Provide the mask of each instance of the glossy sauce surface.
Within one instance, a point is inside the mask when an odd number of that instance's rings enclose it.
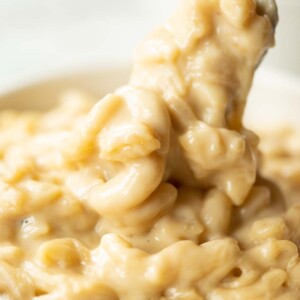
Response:
[[[243,127],[241,119],[254,72],[266,50],[274,44],[274,27],[277,20],[274,1],[230,0],[184,0],[176,13],[162,26],[154,30],[139,47],[129,83],[103,98],[95,104],[80,93],[66,94],[60,106],[46,113],[2,111],[0,117],[0,294],[7,299],[37,300],[66,299],[108,299],[141,300],[210,299],[214,300],[295,299],[300,298],[300,267],[298,256],[300,208],[294,202],[287,210],[285,197],[275,185],[258,175],[257,136]]]

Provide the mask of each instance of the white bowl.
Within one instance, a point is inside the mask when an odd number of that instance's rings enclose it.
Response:
[[[78,90],[100,99],[102,97],[108,93],[112,92],[118,87],[126,83],[129,72],[129,68],[124,67],[116,69],[112,68],[108,69],[92,70],[75,74],[66,74],[56,77],[54,76],[47,79],[44,79],[35,83],[23,86],[0,96],[0,109],[6,109],[29,110],[31,109],[46,110],[56,105],[61,95],[68,90]]]
[[[41,80],[41,78],[60,77],[64,74],[72,72],[78,73],[96,66],[100,69],[104,67],[117,67],[121,64],[127,64],[131,61],[134,48],[145,34],[167,17],[179,0],[113,0],[107,1],[91,0],[83,1],[61,0],[42,1],[32,0],[1,0],[0,21],[0,95]],[[298,30],[300,26],[300,0],[277,0],[279,8],[280,21],[277,31],[277,47],[268,53],[262,65],[275,67],[279,69],[300,74],[300,42]]]
[[[29,23],[24,30],[23,41],[32,38],[30,41],[34,57],[40,57],[41,61],[35,60],[39,65],[34,64],[34,60],[26,61],[28,53],[22,53],[15,62],[13,57],[3,57],[1,53],[6,49],[8,54],[9,46],[13,50],[14,44],[9,45],[10,38],[4,48],[0,47],[0,61],[8,61],[11,65],[12,71],[21,60],[28,69],[25,73],[17,73],[11,77],[8,70],[1,68],[0,75],[0,108],[8,107],[22,109],[51,107],[65,89],[77,88],[100,98],[104,94],[113,90],[121,84],[126,83],[128,68],[124,67],[130,60],[130,51],[137,42],[155,23],[159,23],[175,5],[176,1],[172,0],[137,0],[127,3],[120,16],[121,8],[116,8],[117,3],[122,4],[122,0],[115,0],[105,3],[91,0],[93,4],[89,8],[78,2],[72,4],[72,11],[84,9],[85,14],[76,20],[76,15],[67,15],[63,25],[69,28],[70,37],[64,32],[56,32],[61,28],[52,27],[48,37],[37,35],[45,32],[37,27],[36,36],[25,36],[31,32],[29,27],[37,24]],[[300,36],[298,32],[300,25],[300,0],[277,0],[279,9],[280,21],[277,30],[277,44],[275,48],[270,50],[263,62],[255,78],[245,116],[245,126],[255,129],[261,125],[268,127],[287,123],[298,126],[300,122],[298,117],[300,98]],[[2,9],[6,15],[5,20],[16,26],[8,27],[7,36],[14,36],[14,30],[18,24],[22,25],[17,11],[17,6],[12,4],[11,0],[3,0],[7,5]],[[76,38],[84,36],[86,30],[88,42],[93,41],[93,35],[97,35],[97,42],[93,44],[94,48],[86,52],[88,45],[83,46],[82,53],[76,47],[80,44],[74,42]],[[30,17],[37,4],[35,0],[30,0],[23,5],[22,14],[23,21]],[[48,4],[52,9],[53,17],[57,18],[58,11],[54,9],[56,5],[66,10],[71,3],[67,0],[56,0]],[[44,52],[49,42],[56,50],[58,41],[61,48],[54,56]],[[117,29],[122,27],[122,40],[116,39]],[[40,17],[36,21],[47,28],[47,21]],[[105,24],[113,33],[104,37]],[[79,63],[75,52],[80,53],[82,59]],[[59,41],[53,38],[58,36],[65,38]],[[56,66],[65,59],[68,63]],[[99,22],[90,17],[90,13],[96,18]],[[5,72],[7,72],[7,84],[4,88],[6,79]],[[59,56],[58,62],[52,60]],[[47,68],[51,63],[54,68]],[[99,9],[104,5],[106,10]],[[11,51],[13,55],[17,55],[15,51]],[[21,38],[21,32],[16,36]],[[70,52],[74,46],[74,52]],[[72,55],[76,56],[69,60]],[[121,47],[116,44],[121,43]]]
[[[275,127],[292,126],[300,128],[300,78],[289,73],[279,72],[273,69],[263,68],[256,74],[244,116],[244,123],[246,127],[259,132],[263,128],[267,129]],[[75,74],[66,74],[62,76],[50,78],[15,90],[0,97],[0,109],[8,108],[19,109],[48,109],[56,104],[62,93],[68,90],[77,90],[85,92],[100,99],[101,97],[127,82],[129,73],[129,68],[124,67],[117,69],[107,69],[97,70]]]
[[[279,71],[271,68],[262,68],[257,73],[254,79],[252,88],[248,100],[244,117],[244,124],[249,128],[257,132],[264,130],[286,127],[296,127],[300,131],[300,77],[290,72]]]

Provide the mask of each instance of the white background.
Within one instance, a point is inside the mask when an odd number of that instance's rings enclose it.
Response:
[[[168,0],[0,0],[0,90],[18,86],[31,81],[67,70],[73,70],[78,71],[83,69],[128,63],[132,58],[134,47],[141,38],[154,26],[167,16],[169,7],[173,7],[176,1]]]

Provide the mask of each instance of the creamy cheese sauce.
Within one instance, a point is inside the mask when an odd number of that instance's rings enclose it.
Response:
[[[108,95],[94,105],[79,93],[67,96],[59,106],[48,112],[29,112],[1,111],[0,119],[0,298],[22,300],[100,299],[149,300],[191,300],[209,299],[213,300],[300,299],[300,265],[298,257],[298,248],[300,236],[300,207],[293,201],[287,201],[289,193],[284,193],[274,184],[258,175],[257,136],[244,128],[241,121],[246,100],[255,70],[267,49],[274,44],[274,28],[277,21],[276,7],[274,1],[234,0],[184,0],[176,13],[162,26],[157,28],[139,47],[129,84]]]

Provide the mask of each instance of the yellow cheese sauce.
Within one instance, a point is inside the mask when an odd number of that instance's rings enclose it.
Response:
[[[300,267],[298,249],[300,234],[300,208],[295,201],[289,201],[290,194],[258,173],[260,162],[256,135],[243,127],[241,120],[254,72],[266,50],[274,44],[274,30],[277,20],[276,4],[271,0],[184,0],[179,8],[165,24],[155,29],[138,48],[136,58],[128,85],[121,87],[94,104],[79,93],[67,96],[59,106],[47,112],[27,111],[1,111],[0,119],[0,298],[18,300],[97,300],[255,300],[264,299],[288,300],[300,298]],[[277,162],[268,159],[270,166],[263,164],[263,174],[278,174]],[[275,150],[280,148],[267,141]]]

